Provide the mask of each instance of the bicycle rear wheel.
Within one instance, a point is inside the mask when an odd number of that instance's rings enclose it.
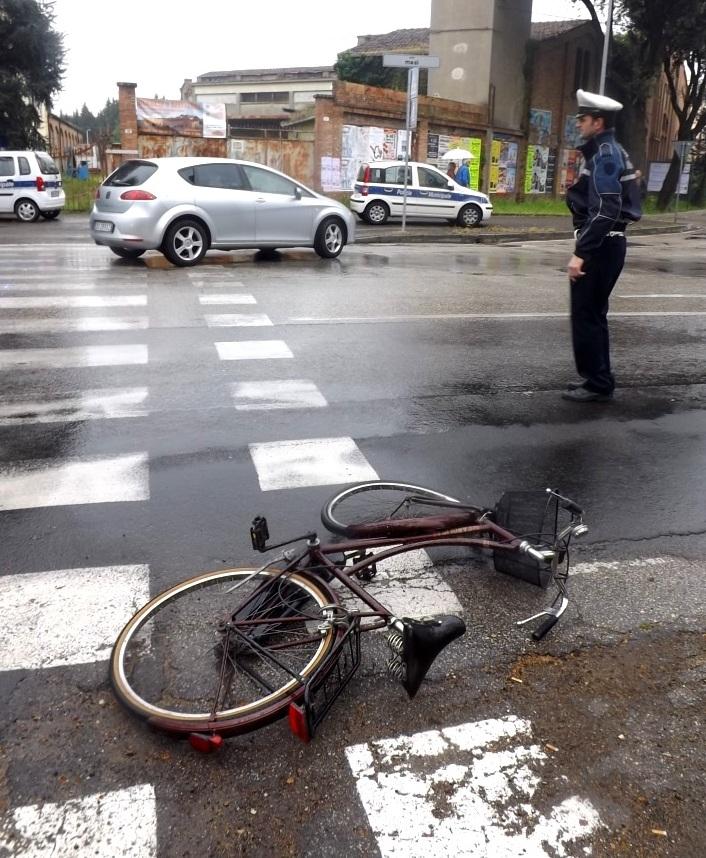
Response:
[[[118,637],[111,656],[110,676],[116,695],[128,709],[157,728],[177,735],[201,731],[231,735],[255,729],[285,714],[290,703],[303,695],[303,681],[323,663],[342,631],[338,628],[320,628],[323,618],[322,608],[338,601],[326,584],[299,572],[278,577],[276,570],[229,569],[201,574],[160,593],[132,617]]]
[[[328,500],[321,512],[322,523],[331,532],[351,538],[410,536],[419,535],[475,522],[482,511],[477,508],[464,505],[457,499],[423,487],[403,483],[380,481],[371,481],[347,487]]]

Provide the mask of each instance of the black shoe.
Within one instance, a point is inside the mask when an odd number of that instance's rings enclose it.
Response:
[[[571,391],[584,387],[585,383],[585,379],[578,379],[567,384],[567,389]]]
[[[613,396],[612,392],[610,393],[602,393],[591,390],[583,386],[581,386],[572,390],[568,390],[562,393],[562,398],[575,402],[585,403],[592,402],[606,402],[611,400]]]

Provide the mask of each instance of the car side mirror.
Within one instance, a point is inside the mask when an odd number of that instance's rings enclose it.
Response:
[[[450,182],[447,184],[447,188],[450,190],[452,190],[454,189],[454,185]]]
[[[301,188],[297,186],[294,191],[294,198],[298,200],[302,199],[302,192]]]

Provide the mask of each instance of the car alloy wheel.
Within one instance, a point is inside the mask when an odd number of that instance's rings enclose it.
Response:
[[[346,240],[345,228],[338,218],[331,217],[325,219],[318,227],[314,243],[314,248],[318,255],[324,258],[334,258],[340,255]]]
[[[193,266],[201,260],[208,249],[209,243],[208,234],[205,227],[197,220],[185,219],[172,224],[166,233],[162,249],[165,256],[175,265],[181,267]]]
[[[462,208],[459,214],[458,221],[461,226],[468,227],[479,225],[482,219],[482,213],[479,207],[470,203]]]
[[[381,225],[385,223],[389,216],[389,210],[384,203],[371,203],[366,207],[364,214],[365,218],[369,224],[377,225]]]
[[[40,214],[39,208],[29,199],[20,199],[15,206],[15,212],[18,219],[23,222],[34,222],[39,218]]]

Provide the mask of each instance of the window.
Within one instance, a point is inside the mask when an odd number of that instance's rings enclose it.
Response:
[[[290,92],[282,91],[271,92],[261,91],[256,92],[245,92],[240,94],[240,99],[241,103],[283,103],[288,104],[290,99]]]
[[[59,169],[52,159],[39,153],[35,153],[40,170],[44,174],[59,174]]]
[[[18,159],[19,169],[20,175],[29,175],[31,171],[28,159],[23,156],[19,156]]]
[[[134,186],[143,184],[157,169],[157,165],[151,162],[133,160],[124,163],[112,174],[108,178],[104,184],[110,186]]]
[[[449,180],[447,176],[444,176],[434,170],[422,167],[418,167],[419,183],[421,188],[422,187],[441,189],[448,190],[448,186]]]
[[[244,190],[248,188],[239,165],[226,163],[213,163],[202,165],[196,165],[194,169],[194,182],[197,186],[227,189],[232,190]]]
[[[7,156],[0,156],[0,176],[14,176],[15,172],[14,158]]]
[[[370,175],[368,180],[370,183],[393,184],[404,185],[404,166],[392,166],[385,168],[370,168]],[[407,184],[412,184],[412,169],[408,166],[407,177],[408,175]]]
[[[280,194],[290,196],[294,196],[297,185],[290,180],[271,171],[250,165],[244,164],[242,168],[246,175],[251,189],[259,192]]]

